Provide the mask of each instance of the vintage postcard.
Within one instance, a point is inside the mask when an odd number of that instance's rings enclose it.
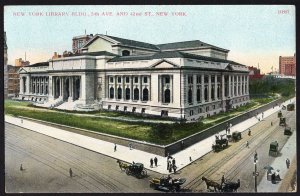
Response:
[[[295,19],[296,11],[294,5],[130,5],[28,6],[4,6],[4,54],[5,172],[5,193],[149,193],[182,192],[188,193],[227,192],[265,193],[270,192],[297,192],[296,131],[296,38]]]

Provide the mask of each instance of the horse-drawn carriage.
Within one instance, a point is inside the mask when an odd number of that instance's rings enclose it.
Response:
[[[287,126],[286,126],[284,130],[284,135],[292,135],[292,132],[291,127]]]
[[[278,118],[281,118],[282,116],[282,112],[280,110],[278,113]]]
[[[226,181],[220,184],[217,182],[208,179],[203,176],[202,179],[206,184],[208,190],[210,190],[210,187],[213,187],[215,192],[219,191],[220,192],[237,192],[237,190],[240,186],[240,181],[238,178],[237,182],[234,182],[226,180]]]
[[[287,111],[293,111],[295,108],[295,104],[291,103],[292,104],[288,104],[287,107]]]
[[[286,118],[282,117],[281,117],[279,122],[279,126],[286,126]]]
[[[222,150],[228,146],[228,140],[227,135],[219,135],[221,136],[216,136],[215,143],[216,144],[212,144],[212,150],[215,152]]]
[[[132,175],[139,178],[145,177],[147,174],[147,172],[142,163],[136,163],[130,164],[124,163],[119,160],[118,159],[119,166],[121,170],[126,172],[127,175]]]
[[[165,176],[160,177],[162,178],[151,178],[153,179],[149,180],[150,184],[150,187],[154,189],[165,191],[169,191],[176,192],[180,191],[181,187],[180,186],[186,182],[186,180],[185,178],[181,178],[175,179],[177,178],[172,178],[169,176],[165,177]]]

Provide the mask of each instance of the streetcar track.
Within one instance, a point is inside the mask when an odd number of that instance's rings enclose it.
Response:
[[[201,178],[205,175],[205,176],[209,176],[216,172],[223,164],[238,154],[242,149],[246,148],[246,146],[242,144],[237,149],[230,154],[224,157],[215,163],[207,169],[200,173],[197,177],[193,179],[182,188],[185,190],[193,190],[197,187],[204,183]],[[251,137],[250,141],[249,139],[250,142],[261,136],[267,132],[260,131]],[[271,129],[271,130],[263,139],[263,141],[266,141],[272,133],[276,130],[278,131],[281,128],[279,127],[275,129]],[[246,156],[245,160],[243,162],[249,158],[255,150],[252,150],[250,154],[249,152],[250,155]],[[274,123],[279,122],[278,118]],[[238,164],[238,166],[242,166],[244,164]],[[262,144],[264,142],[261,142],[261,146]]]

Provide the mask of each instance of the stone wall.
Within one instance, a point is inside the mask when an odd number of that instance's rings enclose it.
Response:
[[[102,140],[120,145],[127,146],[131,143],[134,149],[136,149],[155,154],[162,156],[167,156],[168,153],[173,154],[178,153],[181,149],[181,141],[183,141],[185,148],[190,146],[219,132],[220,131],[225,129],[227,122],[229,122],[233,125],[237,124],[255,115],[271,108],[278,103],[278,104],[282,104],[283,100],[279,99],[274,101],[259,108],[250,111],[241,115],[228,120],[224,122],[209,128],[205,130],[200,133],[197,133],[178,141],[168,145],[167,146],[151,144],[146,142],[139,141],[110,135],[82,129],[61,125],[38,120],[34,120],[39,122],[43,124],[49,125],[68,131],[80,134]],[[23,117],[24,119],[33,120],[32,119]],[[113,149],[113,144],[112,147]]]

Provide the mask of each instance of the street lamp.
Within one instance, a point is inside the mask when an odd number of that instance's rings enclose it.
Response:
[[[257,176],[260,174],[257,172],[257,168],[258,156],[256,150],[254,156],[254,160],[255,172],[254,170],[253,174],[255,178],[255,192],[257,192]]]

